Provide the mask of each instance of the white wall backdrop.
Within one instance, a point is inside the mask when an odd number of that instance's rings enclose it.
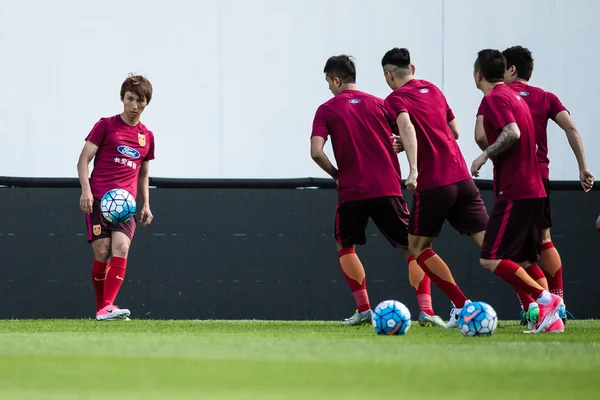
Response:
[[[600,3],[595,0],[508,0],[491,12],[491,3],[475,0],[287,0],[169,0],[107,0],[100,3],[71,0],[0,0],[0,175],[40,177],[76,177],[76,161],[87,134],[99,117],[120,113],[119,86],[129,72],[144,73],[154,85],[154,98],[141,119],[157,136],[156,160],[151,165],[151,176],[191,178],[272,178],[325,176],[309,157],[309,138],[315,109],[331,96],[321,71],[328,56],[345,53],[356,57],[359,88],[383,97],[389,93],[379,65],[384,52],[395,46],[409,48],[420,78],[431,80],[444,90],[462,128],[459,142],[468,163],[479,154],[472,137],[475,115],[481,96],[472,81],[472,66],[478,50],[522,44],[532,50],[537,64],[531,83],[555,92],[569,108],[581,132],[592,171],[600,175],[600,159],[593,154],[600,144],[593,119],[600,105],[596,94],[600,88],[598,39]],[[553,125],[550,131],[551,178],[577,180],[577,166],[563,133]],[[491,164],[482,171],[483,178],[491,178]]]

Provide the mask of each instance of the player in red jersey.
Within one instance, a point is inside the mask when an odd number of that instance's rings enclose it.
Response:
[[[521,46],[515,46],[502,51],[507,63],[507,69],[504,76],[505,83],[522,97],[528,105],[533,119],[536,134],[537,154],[537,160],[547,196],[545,200],[541,255],[541,261],[547,280],[550,292],[558,295],[563,298],[563,283],[561,258],[551,239],[550,230],[552,223],[549,197],[550,193],[548,147],[547,124],[549,119],[555,121],[565,133],[571,148],[576,158],[579,169],[579,178],[584,192],[590,191],[594,183],[594,176],[588,168],[582,141],[568,110],[564,106],[557,96],[540,88],[528,85],[533,71],[534,62],[531,52]],[[563,299],[558,315],[566,322],[567,314]]]
[[[140,121],[141,114],[152,98],[152,85],[145,77],[130,75],[122,84],[120,94],[124,109],[121,114],[101,119],[97,122],[87,137],[77,165],[79,179],[81,186],[80,209],[87,215],[88,241],[93,246],[94,260],[92,267],[92,280],[96,297],[96,320],[128,319],[131,311],[114,306],[114,301],[123,282],[126,270],[128,252],[136,227],[136,216],[123,224],[113,224],[103,219],[100,208],[100,199],[107,191],[117,188],[126,189],[136,199],[141,227],[149,225],[153,218],[149,204],[149,161],[154,159],[154,136]],[[94,168],[89,179],[89,164],[94,158]]]
[[[392,148],[392,129],[381,99],[358,90],[356,86],[356,69],[353,61],[346,54],[329,58],[324,68],[325,78],[334,97],[318,108],[314,119],[311,140],[311,155],[314,161],[337,182],[338,202],[335,223],[335,233],[339,259],[344,276],[355,298],[357,310],[353,316],[342,321],[343,326],[371,322],[372,312],[366,287],[365,272],[354,246],[366,244],[365,230],[370,218],[393,246],[401,249],[408,262],[410,283],[415,289],[420,310],[419,323],[444,326],[443,320],[434,314],[431,302],[430,281],[407,251],[407,233],[408,209],[402,197],[400,167],[397,155]],[[338,168],[332,164],[323,150],[329,136]]]
[[[459,135],[458,125],[443,93],[432,83],[414,78],[415,66],[411,64],[409,50],[394,48],[383,56],[382,65],[387,83],[393,91],[385,100],[386,109],[397,122],[399,136],[411,169],[405,185],[414,192],[409,229],[409,250],[423,270],[450,299],[454,305],[447,328],[457,327],[457,317],[468,300],[456,283],[448,266],[432,249],[432,244],[439,234],[446,219],[459,233],[472,236],[476,243],[481,246],[488,217],[486,209],[456,141]]]
[[[503,83],[506,61],[501,51],[488,49],[479,52],[474,67],[475,85],[485,94],[480,107],[483,117],[483,122],[486,138],[489,144],[482,154],[473,161],[471,168],[472,176],[478,176],[480,168],[491,158],[494,165],[494,187],[495,203],[488,222],[481,252],[481,265],[513,286],[517,293],[522,293],[528,304],[535,302],[539,305],[539,317],[528,332],[537,333],[545,331],[560,332],[564,331],[564,324],[557,314],[561,301],[560,297],[544,289],[525,270],[537,261],[537,255],[541,245],[541,234],[545,193],[536,159],[535,129],[529,108],[522,98]]]

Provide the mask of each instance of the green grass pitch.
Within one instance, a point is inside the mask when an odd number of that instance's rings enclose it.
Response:
[[[344,327],[335,322],[215,321],[165,321],[139,320],[112,322],[98,322],[91,320],[37,320],[33,321],[0,321],[0,399],[20,400],[53,399],[128,399],[420,399],[600,399],[600,321],[569,321],[565,334],[524,335],[516,322],[504,322],[492,337],[466,339],[456,330],[422,328],[414,323],[407,335],[398,337],[376,336],[370,326]]]

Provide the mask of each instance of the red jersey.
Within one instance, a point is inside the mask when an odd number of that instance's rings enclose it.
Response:
[[[386,98],[385,105],[390,115],[395,120],[401,112],[407,112],[415,128],[417,140],[417,164],[418,174],[416,191],[422,191],[448,185],[471,178],[464,158],[453,134],[448,125],[455,117],[440,89],[429,81],[413,79],[393,92]]]
[[[540,88],[516,81],[506,85],[522,96],[529,107],[534,125],[537,148],[537,159],[542,177],[548,179],[549,175],[548,140],[547,137],[547,124],[549,119],[555,120],[558,113],[567,110],[557,96]]]
[[[393,150],[391,122],[386,113],[382,99],[357,90],[346,90],[320,106],[317,110],[313,123],[312,136],[330,137],[336,162],[338,167],[338,197],[340,203],[386,196],[402,196],[400,167],[397,154]]]
[[[520,131],[520,138],[508,149],[492,158],[494,166],[494,182],[495,196],[497,200],[511,200],[531,198],[541,198],[546,197],[545,191],[537,163],[536,154],[535,131],[529,108],[521,96],[504,84],[498,84],[482,100],[480,111],[484,118],[484,127],[487,140],[491,146],[499,136],[505,126],[511,123],[516,123]]]
[[[154,150],[155,146],[153,133],[146,128],[141,122],[135,126],[131,126],[124,122],[119,114],[108,118],[101,118],[95,125],[85,140],[94,143],[98,148],[94,161],[94,166],[90,180],[91,191],[94,197],[101,197],[109,190],[118,188],[126,190],[136,197],[139,171],[143,161],[149,161],[154,159]]]

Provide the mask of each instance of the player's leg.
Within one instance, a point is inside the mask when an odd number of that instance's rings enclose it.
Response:
[[[87,234],[87,239],[93,248],[94,258],[92,265],[91,277],[96,299],[96,317],[104,306],[104,295],[105,281],[108,263],[110,258],[111,232],[107,225],[104,222],[102,218],[99,199],[94,199],[94,202],[91,214],[86,214]]]
[[[434,313],[432,304],[431,293],[431,283],[430,279],[424,272],[410,253],[408,249],[408,226],[410,217],[407,205],[402,197],[383,197],[368,201],[370,212],[370,216],[380,231],[395,248],[400,248],[408,265],[409,281],[415,292],[420,312],[418,320],[421,325],[445,326],[444,321]]]
[[[451,300],[454,308],[451,312],[449,321],[445,327],[457,327],[457,316],[464,305],[468,300],[456,283],[448,266],[432,249],[433,240],[438,237],[448,212],[455,203],[458,192],[456,185],[449,185],[443,187],[421,192],[415,192],[410,218],[409,229],[409,250],[416,259],[418,264],[429,277]]]
[[[129,309],[122,309],[115,305],[114,302],[122,285],[126,273],[128,253],[135,230],[136,226],[135,216],[125,223],[112,226],[111,245],[111,259],[107,270],[104,294],[104,311],[109,313],[114,319],[119,318],[124,319],[129,317],[130,313]]]
[[[540,316],[532,332],[537,333],[543,332],[550,324],[559,307],[560,298],[547,291],[530,277],[527,273],[517,262],[534,262],[537,258],[537,254],[541,240],[541,233],[539,228],[541,225],[542,199],[525,199],[512,201],[497,201],[491,214],[481,252],[481,265],[513,286],[514,290],[520,290],[532,296],[538,304]]]
[[[371,322],[372,312],[366,286],[366,275],[362,264],[355,250],[355,245],[361,245],[366,243],[366,239],[365,230],[368,223],[368,214],[365,209],[363,201],[353,201],[339,205],[336,213],[335,228],[335,235],[337,243],[338,256],[342,272],[355,300],[357,306],[357,310],[352,316],[341,321],[342,325],[351,326]]]

